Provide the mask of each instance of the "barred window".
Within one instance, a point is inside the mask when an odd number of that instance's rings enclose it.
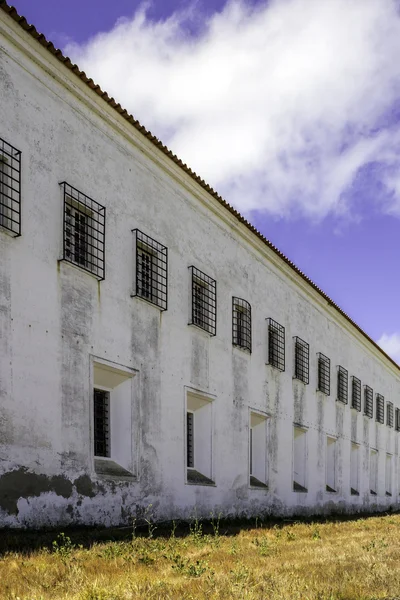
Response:
[[[63,259],[91,273],[101,280],[105,278],[105,224],[106,208],[65,182],[61,183],[64,199],[64,214]]]
[[[351,406],[352,408],[358,410],[356,411],[361,411],[361,382],[357,377],[353,376],[352,377],[352,395]]]
[[[15,237],[21,235],[21,212],[20,208],[21,200],[21,152],[0,138],[0,225]]]
[[[400,409],[398,408],[396,408],[395,411],[395,429],[396,431],[400,431]]]
[[[382,424],[384,423],[384,397],[380,394],[376,394],[376,421]]]
[[[387,402],[387,416],[386,423],[388,427],[393,427],[393,403],[391,402]]]
[[[191,319],[189,324],[192,324],[203,329],[212,335],[216,335],[216,281],[192,265],[189,269],[191,273],[191,296],[192,300],[191,307]]]
[[[317,353],[318,369],[318,374],[317,391],[320,391],[325,394],[329,396],[330,394],[330,359],[321,353]]]
[[[157,306],[162,310],[167,310],[167,274],[168,252],[166,247],[139,230],[133,230],[136,252],[136,287],[134,295],[144,299]]]
[[[268,363],[281,371],[285,371],[285,328],[271,318],[267,319],[268,325]]]
[[[307,384],[309,383],[309,344],[304,341],[298,337],[294,337],[294,378],[299,380]]]
[[[187,426],[186,430],[187,440],[187,468],[194,468],[194,413],[189,411],[186,413],[187,417]]]
[[[337,376],[337,400],[346,404],[348,403],[348,371],[342,367],[338,365]]]
[[[364,387],[364,415],[370,418],[373,418],[373,389],[366,385]]]
[[[233,296],[232,303],[232,325],[233,345],[237,346],[250,352],[252,348],[251,343],[252,343],[251,326],[251,305],[245,300]]]
[[[110,457],[110,413],[109,402],[110,398],[108,392],[102,390],[94,389],[94,455],[100,457]]]

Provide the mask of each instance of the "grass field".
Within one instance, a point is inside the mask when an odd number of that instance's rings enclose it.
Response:
[[[0,600],[53,600],[66,598],[76,600],[169,600],[211,600],[215,599],[272,600],[292,599],[307,600],[400,599],[400,515],[386,515],[345,521],[268,523],[221,523],[216,519],[206,524],[194,520],[189,528],[157,529],[150,519],[145,530],[85,530],[44,534],[13,532],[0,534]]]

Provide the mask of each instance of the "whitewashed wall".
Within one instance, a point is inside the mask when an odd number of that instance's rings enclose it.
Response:
[[[398,406],[400,394],[399,371],[326,301],[235,218],[16,24],[0,10],[0,137],[22,151],[22,236],[14,239],[0,230],[0,526],[38,526],[61,523],[114,524],[125,522],[150,504],[159,519],[216,513],[248,515],[328,513],[334,511],[379,510],[398,505],[399,483],[398,433],[336,401],[336,365],[341,365],[375,390]],[[132,416],[132,468],[136,478],[120,481],[95,475],[93,463],[91,413],[93,374],[92,356],[134,373]],[[106,279],[101,282],[60,259],[62,246],[62,180],[106,206]],[[212,472],[216,486],[188,485],[186,481],[184,432],[186,392],[190,388],[212,398]],[[138,228],[169,248],[168,310],[164,312],[132,296],[134,258],[132,230]],[[188,268],[192,264],[217,280],[217,334],[215,338],[189,325]],[[249,408],[268,414],[268,490],[249,487]],[[252,306],[253,354],[232,347],[232,295],[246,299]],[[292,487],[293,423],[307,427],[307,493],[295,493]],[[267,317],[271,317],[286,327],[286,371],[282,373],[267,365]],[[298,336],[310,343],[310,385],[292,379],[293,336]],[[337,494],[325,492],[326,434],[337,437]],[[331,397],[316,393],[316,352],[322,352],[331,359]],[[360,443],[360,496],[350,496],[350,442]],[[378,496],[369,494],[369,448],[379,449]],[[392,453],[393,497],[385,496],[386,452]]]

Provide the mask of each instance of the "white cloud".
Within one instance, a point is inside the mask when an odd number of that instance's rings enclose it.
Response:
[[[387,334],[385,332],[377,342],[378,345],[390,356],[400,365],[400,333]]]
[[[144,6],[129,20],[120,20],[110,32],[99,34],[82,46],[70,44],[65,50],[85,71],[195,170],[242,211],[263,210],[284,217],[301,214],[317,219],[333,213],[346,216],[352,213],[352,186],[359,170],[370,163],[380,163],[379,173],[386,193],[381,210],[400,214],[400,129],[392,113],[400,91],[400,22],[396,0],[271,0],[255,8],[238,1],[231,2],[219,13],[205,19],[194,9],[175,13],[168,20],[151,22]],[[195,37],[187,32],[194,24],[199,29]]]

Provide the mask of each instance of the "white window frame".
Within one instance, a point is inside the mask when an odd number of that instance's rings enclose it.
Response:
[[[215,396],[199,390],[185,386],[184,391],[185,395],[184,408],[184,456],[185,482],[190,485],[215,485],[214,460],[214,406]],[[187,413],[193,413],[193,467],[188,467],[187,462],[188,451],[187,444]],[[189,471],[196,472],[204,478],[204,481],[192,481],[188,475]],[[199,440],[203,439],[203,446],[199,452]],[[200,412],[205,410],[209,412]]]
[[[257,489],[268,488],[269,467],[268,462],[268,451],[269,415],[256,409],[250,408],[249,411],[249,459],[248,463],[249,479],[249,486],[253,489]],[[258,453],[258,462],[257,459],[257,445],[261,445],[261,455]],[[258,482],[256,485],[252,484],[252,476]],[[257,439],[252,433],[256,429],[256,433]],[[257,462],[257,467],[255,469],[255,459]]]
[[[325,475],[326,491],[329,493],[337,493],[337,442],[338,442],[337,438],[331,435],[327,435],[326,438],[325,461]]]
[[[295,423],[293,424],[292,441],[292,470],[293,492],[296,493],[307,493],[308,491],[308,428],[300,424]],[[295,478],[296,470],[296,460],[299,456],[297,452],[295,447],[296,445],[295,441],[297,437],[300,437],[300,435],[304,435],[304,450],[302,458],[304,471],[303,482],[296,482]],[[295,483],[297,483],[302,489],[295,489]],[[296,429],[300,434],[296,436]]]
[[[130,477],[138,478],[140,421],[139,399],[140,385],[138,370],[92,355],[90,359],[90,421],[91,425],[90,432],[90,446],[92,459],[93,471],[96,472],[96,461],[107,461],[123,468]],[[109,457],[95,456],[94,451],[94,389],[102,390],[109,393]],[[121,436],[114,429],[116,424],[113,420],[113,402],[121,400],[116,395],[120,391],[119,385],[130,381],[129,390],[125,391],[125,401],[129,406],[129,420],[125,420],[126,427],[129,432],[127,443],[131,447],[126,450],[125,460],[121,461],[113,452],[114,440],[121,440]],[[107,386],[102,383],[103,379],[109,383]]]

